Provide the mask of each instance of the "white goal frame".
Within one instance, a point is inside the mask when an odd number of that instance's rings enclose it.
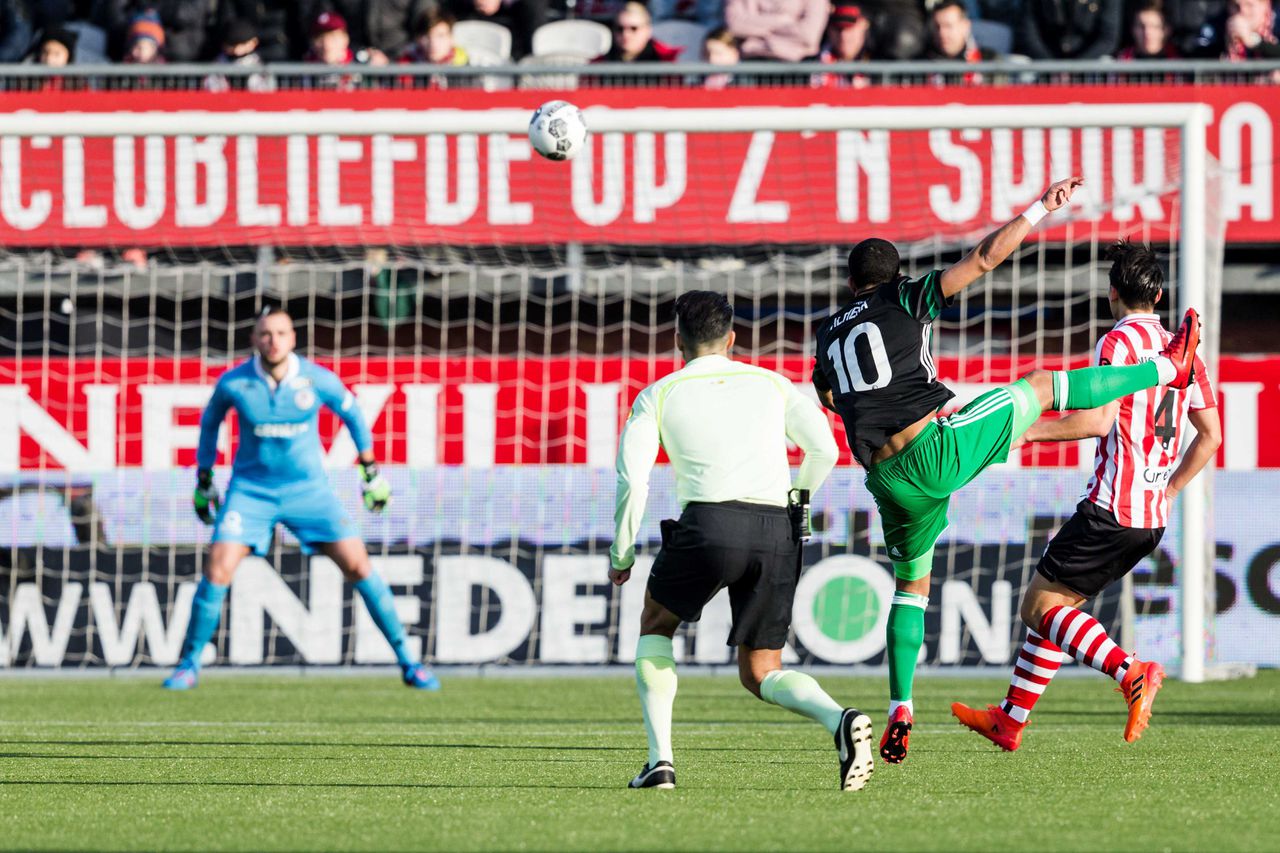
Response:
[[[590,108],[583,111],[592,132],[708,132],[886,130],[1161,127],[1180,131],[1181,180],[1179,281],[1180,313],[1190,307],[1204,308],[1206,303],[1208,168],[1206,129],[1213,116],[1209,105],[1193,103],[1137,104],[1138,103],[1077,105],[953,105],[923,109],[915,107],[830,107],[824,106],[690,109],[638,108],[624,109]],[[125,129],[130,135],[283,136],[298,134],[393,135],[525,133],[530,113],[522,109],[434,110],[375,109],[280,112],[229,111],[115,112],[19,112],[6,114],[4,136],[117,136]],[[1183,545],[1181,554],[1182,680],[1201,683],[1207,676],[1206,618],[1211,561],[1206,519],[1210,504],[1207,477],[1198,477],[1181,493],[1179,502]]]

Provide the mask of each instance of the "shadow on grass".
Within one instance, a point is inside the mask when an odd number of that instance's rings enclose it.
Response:
[[[34,740],[0,741],[7,746],[58,746],[75,747],[96,746],[119,747],[142,746],[185,747],[279,747],[302,748],[353,748],[443,750],[559,751],[604,752],[612,751],[631,752],[638,748],[635,744],[619,746],[595,746],[560,744],[547,745],[470,743],[398,743],[376,742],[292,741],[262,740],[250,741],[127,740]],[[806,746],[788,746],[756,747],[735,745],[732,751],[765,753],[786,752],[811,752],[813,747]],[[724,752],[725,746],[681,746],[681,752]],[[0,753],[0,758],[38,757],[31,753]],[[47,757],[64,757],[59,755],[51,755]],[[183,756],[194,758],[201,756]]]

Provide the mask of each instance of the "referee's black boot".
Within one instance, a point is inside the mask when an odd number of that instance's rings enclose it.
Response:
[[[843,711],[835,737],[835,743],[840,757],[840,782],[842,790],[849,791],[861,790],[866,784],[874,769],[874,760],[872,750],[872,728],[870,718],[855,708],[848,708]]]
[[[648,788],[671,789],[675,788],[675,773],[673,765],[667,761],[659,761],[653,766],[646,765],[642,771],[629,783],[629,788]]]

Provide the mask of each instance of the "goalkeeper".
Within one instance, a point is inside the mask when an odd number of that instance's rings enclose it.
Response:
[[[163,684],[167,689],[186,690],[197,685],[201,653],[216,631],[225,598],[237,566],[251,551],[265,556],[277,522],[284,524],[299,540],[306,554],[316,548],[333,560],[361,596],[373,620],[393,648],[405,684],[420,689],[439,689],[438,679],[409,653],[403,626],[395,611],[393,597],[384,579],[374,571],[355,524],[329,488],[318,431],[319,406],[326,405],[344,421],[359,451],[364,503],[368,510],[379,513],[390,499],[390,486],[374,464],[371,433],[352,395],[332,372],[295,355],[296,336],[291,316],[282,309],[268,309],[259,317],[254,333],[257,355],[221,375],[202,417],[197,458],[198,482],[193,501],[199,519],[215,527],[209,558],[192,603],[191,615],[177,668]],[[221,502],[212,477],[219,427],[231,407],[239,414],[240,438],[226,500]]]

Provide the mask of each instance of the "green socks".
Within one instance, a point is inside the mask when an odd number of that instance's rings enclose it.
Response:
[[[777,705],[821,724],[834,736],[844,709],[830,697],[811,676],[798,671],[776,670],[767,675],[760,683],[760,697],[766,702]]]
[[[889,670],[890,698],[894,703],[908,703],[912,697],[912,687],[916,665],[924,639],[924,617],[929,597],[898,591],[894,595],[888,618],[887,631],[887,657]]]
[[[659,761],[674,762],[671,738],[673,706],[677,690],[677,678],[671,638],[658,635],[642,635],[637,644],[635,665],[637,686],[649,745],[648,765],[652,767]]]
[[[1129,395],[1161,384],[1161,370],[1157,360],[1134,365],[1118,366],[1110,365],[1073,370],[1053,372],[1053,408],[1058,411],[1068,411],[1092,409]]]

